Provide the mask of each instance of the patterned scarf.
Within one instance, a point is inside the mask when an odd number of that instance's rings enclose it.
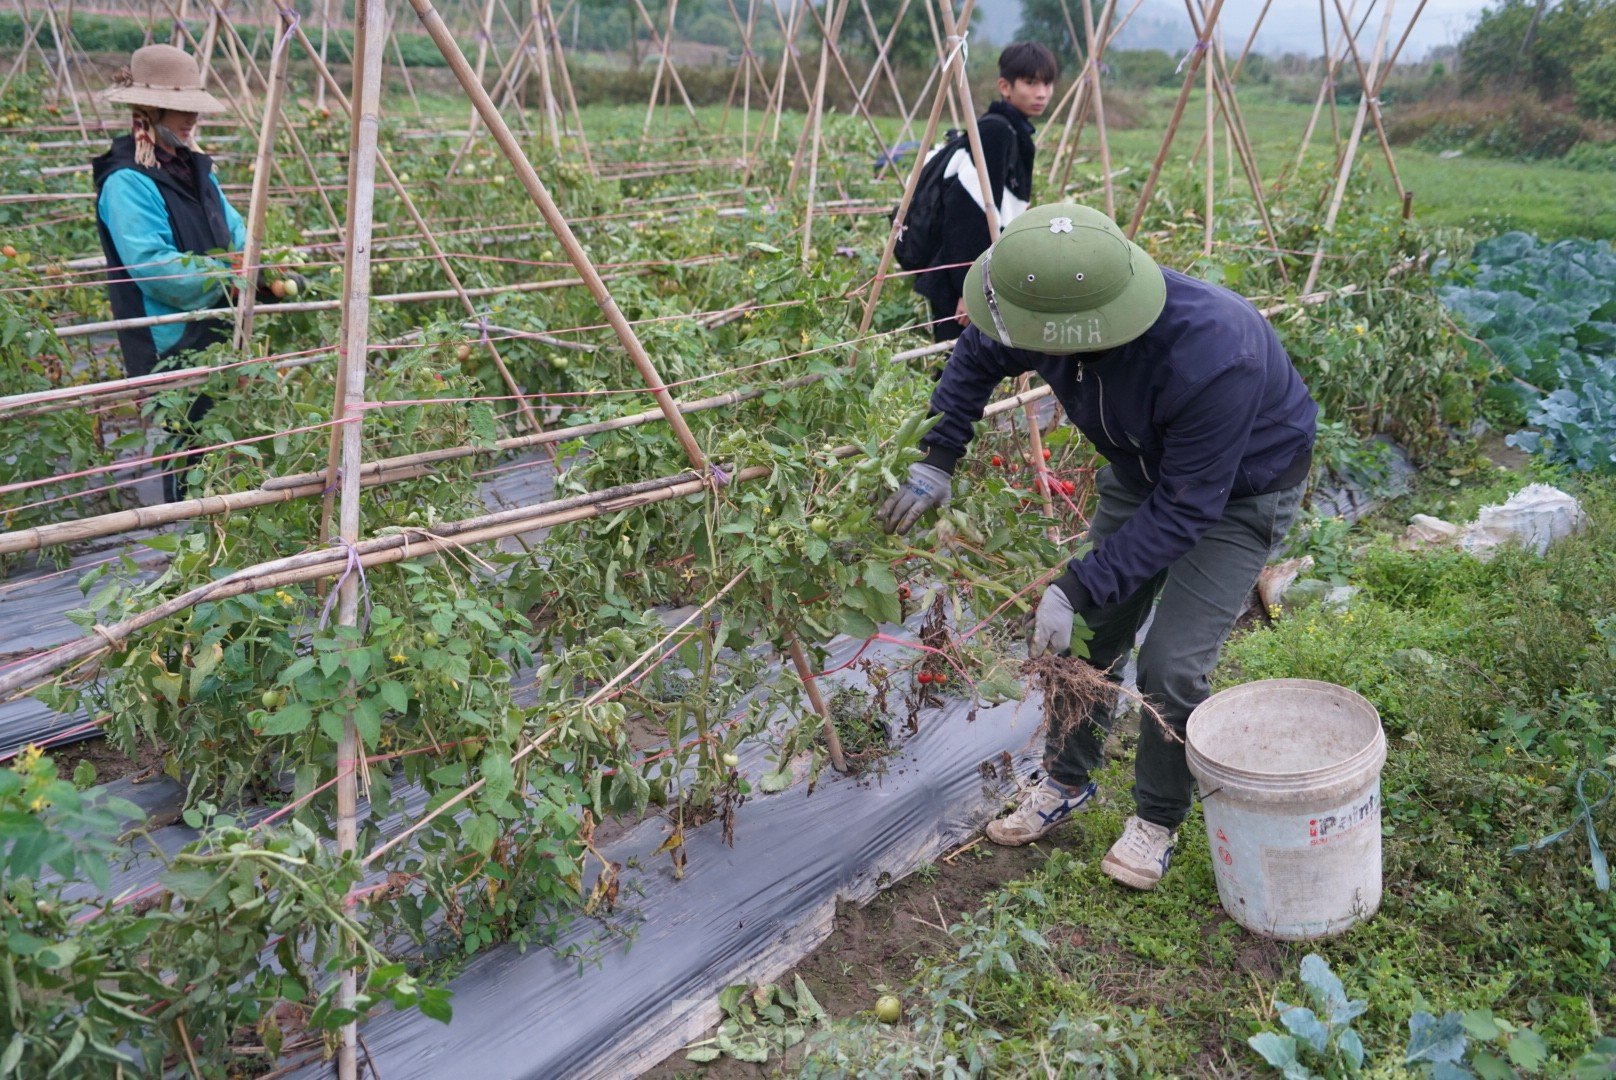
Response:
[[[162,164],[158,157],[157,151],[165,134],[173,145],[181,145],[166,128],[160,136],[158,118],[163,110],[154,107],[132,106],[132,134],[135,144],[135,157],[138,164],[147,168],[161,168]],[[192,151],[199,150],[192,138],[182,144]],[[162,149],[169,150],[165,144]]]

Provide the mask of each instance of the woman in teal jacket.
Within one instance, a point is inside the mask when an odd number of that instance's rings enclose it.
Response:
[[[184,51],[166,44],[140,48],[107,99],[132,106],[132,128],[92,163],[97,197],[97,224],[108,268],[108,288],[114,316],[124,320],[202,310],[226,303],[225,289],[232,283],[233,262],[210,253],[240,252],[246,240],[245,223],[223,194],[213,173],[211,159],[196,148],[193,134],[199,114],[218,112],[225,107],[203,88],[197,63]],[[185,364],[184,356],[229,339],[231,324],[222,318],[178,321],[118,330],[126,373],[135,376]],[[206,395],[198,395],[175,434],[182,448],[196,443],[195,425],[213,404]],[[184,477],[200,456],[192,453],[164,475],[165,497],[171,502],[181,497]]]

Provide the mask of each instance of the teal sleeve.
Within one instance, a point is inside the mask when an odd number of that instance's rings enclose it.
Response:
[[[134,170],[126,169],[114,173],[104,182],[97,209],[107,227],[124,267],[146,297],[169,309],[189,311],[213,306],[221,297],[223,276],[229,271],[220,260],[180,252],[176,247],[163,199],[154,182]]]
[[[231,248],[235,251],[243,250],[246,242],[246,226],[244,220],[228,200],[222,190],[216,174],[210,172],[210,179],[218,193],[231,235]]]

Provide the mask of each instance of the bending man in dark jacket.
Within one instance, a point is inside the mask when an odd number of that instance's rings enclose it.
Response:
[[[1089,663],[1115,674],[1154,602],[1160,603],[1137,664],[1139,686],[1181,740],[1188,715],[1209,693],[1209,673],[1263,566],[1288,530],[1304,492],[1315,432],[1316,406],[1269,324],[1248,301],[1225,289],[1159,267],[1103,214],[1071,204],[1028,210],[971,269],[964,294],[972,325],[959,340],[932,397],[932,411],[943,416],[926,438],[927,455],[880,511],[886,528],[907,531],[923,512],[947,503],[952,472],[999,381],[1034,370],[1048,382],[1067,414],[1109,464],[1097,475],[1099,501],[1090,524],[1091,551],[1068,565],[1039,601],[1032,644],[1034,654],[1069,650],[1075,616],[1091,629]],[[1136,888],[1152,888],[1167,870],[1179,826],[1191,808],[1192,783],[1182,746],[1147,718],[1142,724],[1135,771],[1135,814],[1101,865],[1107,875]],[[1047,704],[1046,779],[1026,793],[1015,811],[987,827],[992,841],[1018,846],[1039,838],[1091,803],[1112,702],[1083,717],[1064,717],[1058,701]]]

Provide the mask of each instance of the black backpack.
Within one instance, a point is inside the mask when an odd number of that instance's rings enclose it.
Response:
[[[900,225],[894,252],[895,259],[905,271],[925,270],[932,266],[943,243],[943,204],[948,182],[944,174],[955,153],[962,149],[969,151],[969,135],[965,132],[950,129],[941,144],[928,155],[920,173],[907,213]],[[981,120],[1008,124],[1007,119],[989,112]],[[888,218],[895,223],[898,210],[896,206]]]

